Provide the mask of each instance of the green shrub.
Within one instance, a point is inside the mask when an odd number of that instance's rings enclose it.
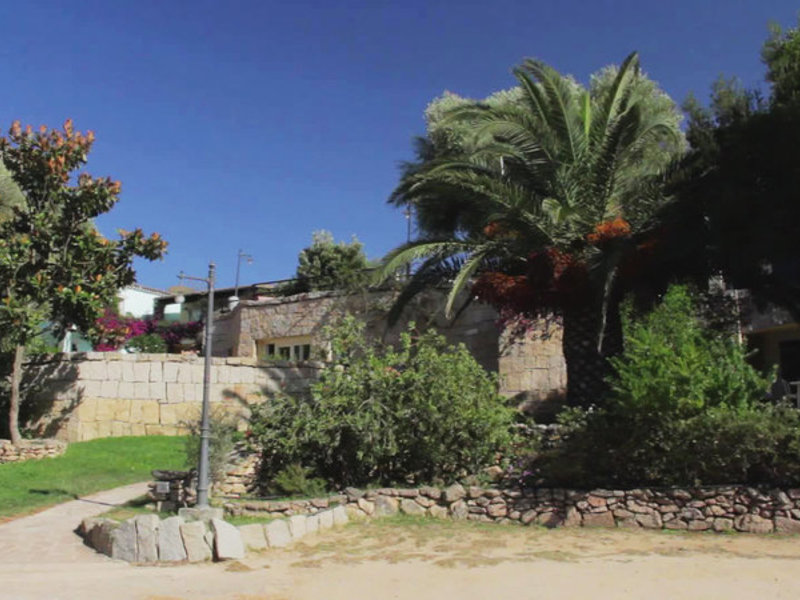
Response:
[[[320,496],[325,494],[326,490],[326,484],[323,479],[311,476],[313,470],[296,463],[288,466],[276,474],[272,482],[273,484],[272,491],[276,493],[288,496]]]
[[[530,470],[540,482],[571,486],[683,485],[737,483],[796,485],[800,478],[800,413],[789,407],[768,405],[763,400],[770,381],[747,363],[745,349],[722,335],[704,328],[696,317],[695,304],[685,288],[673,286],[658,307],[642,318],[634,321],[629,314],[624,317],[625,349],[621,356],[612,360],[616,372],[610,381],[612,392],[603,410],[583,411],[574,408],[559,415],[563,442],[558,448],[542,452]]]
[[[139,353],[167,353],[167,345],[162,336],[156,333],[150,333],[136,336],[129,339],[126,344],[126,350]]]
[[[230,454],[234,449],[235,443],[240,436],[237,431],[236,419],[220,408],[213,407],[209,416],[210,427],[209,450],[209,475],[212,482],[218,482],[224,479],[225,471],[229,461]],[[186,439],[185,446],[187,461],[191,468],[197,468],[199,464],[201,441],[200,419],[199,414],[197,419],[182,424],[191,432]]]
[[[424,482],[439,478],[449,480],[473,472],[493,461],[496,452],[508,443],[512,412],[498,395],[494,378],[486,373],[463,346],[448,346],[443,338],[430,332],[416,335],[412,326],[402,335],[398,349],[379,350],[364,340],[362,323],[349,316],[329,333],[336,364],[326,370],[308,398],[277,397],[257,408],[251,422],[255,439],[262,446],[264,477],[268,481],[290,464],[302,464],[334,486],[402,482]]]

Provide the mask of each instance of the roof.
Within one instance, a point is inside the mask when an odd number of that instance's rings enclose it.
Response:
[[[136,283],[134,283],[124,287],[151,293],[156,294],[160,296],[168,296],[169,294],[167,291],[160,289],[143,285]]]

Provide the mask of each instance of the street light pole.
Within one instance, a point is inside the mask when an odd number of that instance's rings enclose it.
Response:
[[[210,391],[213,321],[215,270],[215,265],[212,261],[209,265],[208,278],[195,277],[184,275],[182,271],[178,278],[206,282],[208,289],[208,298],[206,320],[204,348],[204,369],[201,426],[201,443],[198,470],[197,501],[196,506],[200,508],[207,508],[209,504],[208,498],[210,485],[209,468],[210,420]]]
[[[246,257],[248,264],[252,264],[253,260],[252,256],[246,253],[239,249],[237,257],[237,263],[235,280],[234,297],[238,297],[239,284],[239,280],[241,260]]]

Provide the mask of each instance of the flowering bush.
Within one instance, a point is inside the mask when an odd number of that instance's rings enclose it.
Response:
[[[102,352],[111,351],[117,351],[126,345],[131,339],[154,335],[160,337],[166,346],[167,351],[176,352],[182,340],[187,338],[194,339],[204,326],[201,321],[185,322],[160,323],[155,319],[139,319],[121,316],[112,309],[107,307],[102,317],[96,320],[92,334],[95,341],[93,350]]]

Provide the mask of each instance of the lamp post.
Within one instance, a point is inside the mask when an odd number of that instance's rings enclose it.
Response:
[[[235,280],[234,297],[238,298],[239,283],[240,267],[242,259],[246,257],[248,265],[253,263],[253,257],[239,249],[237,257],[237,263]]]
[[[209,485],[209,452],[210,430],[210,385],[214,299],[215,263],[209,262],[208,278],[188,276],[181,272],[178,277],[183,281],[187,279],[206,283],[208,290],[208,298],[205,333],[204,350],[204,369],[201,426],[201,443],[198,469],[197,508],[205,508],[209,506],[208,499]]]

